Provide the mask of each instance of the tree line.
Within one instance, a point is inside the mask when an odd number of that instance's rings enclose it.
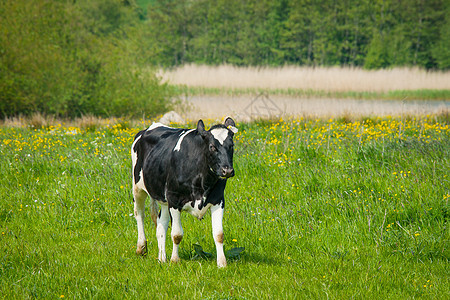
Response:
[[[371,69],[398,66],[417,66],[429,69],[448,69],[450,65],[450,2],[442,0],[270,0],[155,0],[147,1],[146,22],[148,27],[149,41],[155,47],[150,62],[170,66],[179,65],[185,63],[251,65],[262,65],[277,66],[287,64],[315,66],[353,66]]]
[[[37,112],[65,117],[74,117],[90,114],[101,116],[126,116],[139,117],[158,114],[169,109],[175,91],[155,75],[158,67],[171,67],[189,63],[216,65],[225,63],[242,66],[278,66],[287,64],[313,66],[352,66],[372,69],[396,66],[416,66],[431,69],[446,70],[450,68],[450,1],[440,0],[214,0],[17,0],[13,1],[0,1],[0,117],[31,114]]]

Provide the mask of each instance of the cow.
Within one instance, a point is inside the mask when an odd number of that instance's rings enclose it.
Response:
[[[226,267],[226,260],[223,249],[224,237],[222,223],[225,203],[224,194],[227,179],[234,176],[233,159],[234,146],[233,137],[237,130],[234,120],[228,116],[223,124],[214,125],[207,131],[203,121],[199,120],[195,129],[172,128],[159,123],[154,123],[146,130],[141,131],[136,135],[131,148],[133,181],[132,187],[134,206],[134,215],[137,223],[138,237],[136,253],[140,255],[145,255],[147,251],[147,243],[144,230],[144,211],[146,198],[150,195],[150,214],[156,226],[156,234],[159,252],[158,256],[159,262],[166,262],[165,244],[167,231],[170,219],[172,220],[171,236],[173,244],[171,262],[179,262],[178,248],[183,236],[183,232],[180,215],[182,211],[186,211],[201,221],[204,216],[211,207],[212,231],[217,253],[217,267]],[[161,209],[158,214],[158,202]]]

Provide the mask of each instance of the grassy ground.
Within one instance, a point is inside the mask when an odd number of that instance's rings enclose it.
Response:
[[[59,125],[36,129],[27,127],[0,127],[0,297],[9,299],[24,298],[172,298],[232,299],[275,298],[366,298],[370,299],[449,298],[449,208],[450,130],[448,118],[428,116],[419,118],[379,118],[355,120],[310,120],[264,121],[238,125],[240,131],[236,136],[235,166],[237,174],[226,187],[225,248],[246,247],[239,257],[229,258],[228,268],[217,269],[215,259],[196,258],[195,244],[201,245],[206,252],[215,252],[209,215],[201,222],[186,214],[182,216],[185,236],[181,244],[181,263],[175,265],[157,263],[157,245],[151,220],[146,219],[150,254],[145,258],[135,256],[137,232],[132,210],[131,183],[129,149],[134,135],[140,128],[129,128],[126,122],[106,126],[74,127]]]

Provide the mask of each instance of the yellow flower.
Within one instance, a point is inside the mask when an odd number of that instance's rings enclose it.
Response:
[[[232,239],[233,242],[237,242],[237,239]]]

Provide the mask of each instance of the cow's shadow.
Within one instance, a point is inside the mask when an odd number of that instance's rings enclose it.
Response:
[[[252,252],[242,248],[242,250],[238,250],[233,253],[233,249],[228,250],[225,255],[227,259],[228,264],[239,263],[250,263],[272,265],[277,265],[281,262],[270,256],[261,255],[260,253]],[[204,252],[202,248],[203,253],[199,251],[193,251],[190,249],[180,249],[180,257],[182,260],[199,261],[216,261],[216,253],[214,252],[212,253]],[[239,248],[233,248],[236,249],[241,249]]]

